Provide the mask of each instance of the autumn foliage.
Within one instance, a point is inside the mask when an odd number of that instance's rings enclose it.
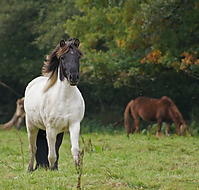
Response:
[[[198,53],[199,29],[199,5],[198,0],[150,0],[146,1],[134,0],[89,0],[47,1],[49,2],[32,0],[25,2],[17,0],[12,3],[3,0],[1,4],[0,17],[1,28],[0,29],[0,55],[1,59],[0,66],[0,80],[5,83],[13,86],[17,92],[23,95],[25,87],[29,81],[36,76],[40,75],[42,66],[46,56],[53,50],[55,46],[62,38],[66,39],[70,37],[78,37],[81,42],[80,48],[85,55],[81,62],[80,70],[81,76],[79,87],[86,100],[86,112],[93,114],[108,110],[107,108],[111,108],[119,114],[123,112],[123,109],[129,100],[144,95],[158,98],[165,95],[171,98],[187,116],[187,118],[192,117],[199,109],[197,100],[199,77],[199,57]],[[17,100],[12,95],[4,96],[7,92],[2,86],[0,98],[3,102],[2,105],[4,112],[8,112],[8,105],[11,99],[13,99],[13,106]]]

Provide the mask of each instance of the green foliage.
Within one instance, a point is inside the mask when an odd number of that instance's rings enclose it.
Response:
[[[25,85],[31,80],[35,77],[41,73],[41,68],[46,54],[50,52],[59,42],[61,38],[68,38],[69,36],[64,31],[63,25],[69,17],[70,18],[73,14],[77,14],[77,11],[75,10],[73,1],[61,1],[57,2],[51,1],[33,1],[35,0],[19,3],[22,1],[14,1],[13,3],[9,3],[3,0],[4,9],[1,9],[0,16],[1,25],[0,34],[0,55],[2,60],[1,65],[0,75],[0,79],[7,82],[6,79],[9,81],[12,75],[12,80],[18,80]]]
[[[150,61],[150,63],[156,64],[160,63],[164,66],[178,70],[183,69],[180,65],[180,62],[183,57],[183,52],[198,52],[198,46],[197,42],[198,36],[197,30],[198,28],[197,19],[199,14],[197,1],[186,2],[165,0],[167,1],[115,1],[111,2],[103,1],[100,3],[97,1],[91,2],[84,0],[76,0],[76,6],[83,14],[73,16],[72,19],[67,20],[67,29],[70,35],[78,36],[83,42],[82,46],[85,51],[86,59],[83,66],[83,72],[93,71],[94,77],[103,77],[105,72],[119,71],[116,76],[118,77],[122,72],[129,74],[129,70],[138,66],[141,59],[144,64],[147,60],[142,60],[146,53],[146,59]],[[198,68],[197,57],[195,62],[191,64],[196,65],[193,68],[197,74]],[[130,58],[130,63],[126,61],[126,57],[133,57],[136,61],[132,62],[132,58]],[[124,64],[126,70],[122,67]],[[141,74],[144,74],[142,70]]]
[[[24,91],[27,84],[30,81],[41,74],[41,70],[47,54],[51,53],[51,52],[62,38],[68,39],[69,35],[64,31],[65,29],[64,25],[67,19],[71,18],[72,15],[78,13],[74,6],[74,1],[41,1],[37,0],[23,1],[15,0],[17,1],[9,1],[3,0],[0,4],[1,7],[0,12],[0,58],[1,56],[0,65],[0,81],[4,83],[12,88],[22,96],[18,97],[10,91],[2,86],[0,86],[0,110],[5,115],[1,115],[0,123],[6,122],[7,120],[11,118],[15,110],[16,100],[24,96]]]
[[[129,100],[141,95],[154,97],[169,96],[177,105],[185,116],[188,118],[187,112],[191,112],[192,108],[196,103],[195,94],[196,86],[198,86],[198,46],[197,42],[198,36],[198,27],[197,20],[199,12],[199,7],[196,0],[190,2],[184,1],[169,1],[171,0],[161,1],[157,0],[153,1],[97,1],[77,0],[76,7],[83,13],[79,15],[74,15],[71,19],[67,20],[66,29],[71,36],[76,36],[80,38],[82,42],[81,48],[85,54],[85,58],[82,62],[81,67],[83,81],[93,85],[90,98],[102,104],[107,104],[107,109],[114,104],[120,104],[123,108]],[[126,102],[113,99],[116,94],[114,89],[119,87],[119,91],[123,91],[123,96],[116,96],[121,99],[127,98]],[[106,95],[108,90],[111,91],[112,97],[109,93],[109,101]],[[192,79],[191,77],[197,78],[197,80]],[[84,88],[80,85],[84,93]],[[124,94],[128,91],[128,95]]]

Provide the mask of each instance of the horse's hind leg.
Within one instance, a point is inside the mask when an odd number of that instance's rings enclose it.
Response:
[[[70,138],[72,147],[71,148],[72,156],[73,156],[76,167],[78,166],[79,156],[79,135],[80,127],[80,123],[78,123],[71,125],[69,128],[70,134]]]
[[[167,136],[169,134],[170,124],[171,123],[166,123],[166,129],[165,130]]]
[[[134,124],[135,128],[138,134],[139,132],[140,134],[139,126],[140,122],[140,118],[137,114],[137,116],[134,116],[135,121]]]
[[[161,131],[162,124],[162,120],[158,120],[158,124],[157,131],[156,135],[158,136],[162,136]]]
[[[28,171],[33,171],[34,159],[36,152],[37,149],[36,144],[36,140],[38,132],[38,128],[36,128],[31,122],[30,123],[26,117],[26,123],[28,135],[29,145],[30,160],[29,164]]]
[[[136,112],[132,109],[131,108],[132,115],[134,119],[135,120],[133,124],[132,133],[134,133],[135,128],[139,134],[140,132],[139,128],[140,120],[140,116],[136,113],[138,112]]]

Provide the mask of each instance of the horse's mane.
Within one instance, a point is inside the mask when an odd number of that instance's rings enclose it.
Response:
[[[42,68],[42,75],[45,76],[49,77],[47,86],[45,87],[44,91],[46,91],[55,84],[56,81],[58,76],[58,72],[59,60],[60,56],[65,53],[68,52],[70,47],[73,48],[74,51],[77,52],[83,57],[83,53],[78,49],[79,44],[79,40],[74,38],[70,38],[66,43],[63,39],[60,43],[65,43],[61,47],[59,43],[54,50],[53,50],[51,54],[47,56],[47,60],[44,64]],[[62,75],[60,79],[63,80],[63,76]]]
[[[175,122],[175,123],[179,123],[183,124],[184,122],[183,118],[180,112],[177,107],[171,99],[166,96],[164,96],[160,99],[162,100],[168,103],[169,103],[169,104],[171,108],[171,111],[170,109],[173,118]]]

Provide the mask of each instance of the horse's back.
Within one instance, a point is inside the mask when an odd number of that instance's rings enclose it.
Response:
[[[27,86],[25,92],[25,94],[29,92],[28,91],[32,89],[33,88],[37,88],[38,91],[38,87],[42,86],[40,87],[45,86],[43,85],[47,82],[48,78],[49,77],[42,76],[40,76],[36,78],[31,81]]]
[[[135,108],[136,106],[137,108],[138,109],[147,108],[151,109],[155,106],[157,105],[158,101],[158,99],[145,97],[139,97],[135,99],[133,104]]]
[[[43,91],[44,86],[48,79],[48,77],[45,77],[41,76],[39,77],[38,77],[34,79],[30,82],[26,88],[25,93],[25,98],[24,102],[25,112],[27,113],[29,112],[29,108],[35,106],[41,102],[42,101],[42,97]]]
[[[136,111],[136,114],[141,116],[144,120],[150,121],[152,120],[156,120],[157,110],[158,99],[145,97],[138,97],[138,98],[134,100],[133,106],[132,109],[135,113]]]

